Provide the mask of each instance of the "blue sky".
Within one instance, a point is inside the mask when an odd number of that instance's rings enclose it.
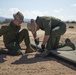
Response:
[[[76,22],[76,0],[0,0],[0,16],[5,17],[11,17],[12,19],[12,15],[18,11],[21,11],[23,14],[25,18],[34,18],[35,20],[36,16],[53,16],[61,19],[62,20],[66,21],[67,20],[75,20]]]

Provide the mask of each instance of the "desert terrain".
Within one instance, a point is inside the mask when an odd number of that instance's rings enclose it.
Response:
[[[25,51],[26,47],[23,41],[20,45],[22,46],[20,47],[24,49],[23,51],[22,49],[23,55],[17,56],[12,56],[4,54],[0,54],[0,75],[76,75],[76,68],[74,66],[70,65],[69,64],[55,58],[51,56],[52,57],[42,58],[40,55],[39,57],[40,53],[36,52],[25,54]],[[62,42],[63,41],[67,38],[69,38],[72,40],[70,41],[76,42],[76,24],[67,24],[67,30],[65,34],[61,37]],[[37,32],[37,34],[40,39],[41,42],[43,40],[44,32],[40,30]],[[0,38],[0,48],[5,48],[4,45],[2,35]],[[33,41],[34,41],[33,37],[30,31],[29,32],[30,40]],[[27,25],[25,24],[20,25],[23,27],[20,29],[27,28]],[[74,26],[74,28],[69,28],[69,26]]]

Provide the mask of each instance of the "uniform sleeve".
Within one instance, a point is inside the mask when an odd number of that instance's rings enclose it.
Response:
[[[51,29],[51,21],[45,21],[43,22],[43,26],[45,33],[45,35],[50,35]]]
[[[7,33],[9,28],[6,26],[2,26],[0,29],[0,36],[1,36],[6,33]]]

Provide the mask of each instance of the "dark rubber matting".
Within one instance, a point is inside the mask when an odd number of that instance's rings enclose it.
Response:
[[[55,55],[69,61],[74,63],[75,65],[76,63],[76,50],[72,50],[71,48],[66,46],[67,47],[60,48],[56,50],[51,50],[50,52]],[[34,46],[36,46],[34,42],[32,42],[30,43]],[[41,45],[42,41],[41,43],[40,41],[40,44],[38,46],[40,49]],[[75,44],[76,46],[76,43],[74,43]]]

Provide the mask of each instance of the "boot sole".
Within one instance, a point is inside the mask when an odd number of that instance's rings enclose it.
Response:
[[[71,44],[67,46],[69,46],[74,50],[75,50],[75,46],[68,38],[66,41],[67,44],[67,41]]]

